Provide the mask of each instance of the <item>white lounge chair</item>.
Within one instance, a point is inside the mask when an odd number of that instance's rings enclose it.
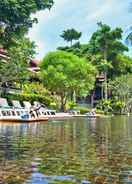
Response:
[[[22,108],[22,107],[19,101],[15,100],[12,100],[13,107],[18,108]]]

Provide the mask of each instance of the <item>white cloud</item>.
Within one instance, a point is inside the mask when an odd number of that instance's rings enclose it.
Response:
[[[63,11],[63,9],[65,5],[66,2],[67,4],[67,0],[57,0],[53,1],[56,3],[54,5],[49,12],[49,10],[46,10],[38,12],[34,15],[31,16],[33,17],[37,17],[38,21],[38,24],[34,24],[32,28],[29,31],[28,36],[31,40],[36,42],[37,48],[37,53],[38,53],[37,57],[40,59],[42,58],[44,53],[46,53],[46,43],[44,43],[44,39],[43,41],[40,34],[40,29],[41,31],[44,27],[46,30],[46,25],[50,20],[55,19],[55,17],[59,14],[62,9]],[[43,52],[40,52],[41,51]]]
[[[104,0],[106,1],[102,1],[99,6],[98,4],[97,6],[97,2],[96,4],[95,2],[93,7],[92,5],[92,9],[91,13],[88,14],[86,18],[87,21],[96,21],[97,19],[101,19],[104,15],[108,14],[112,11],[113,7],[117,7],[115,6],[117,3],[117,1],[113,0]]]
[[[63,30],[68,28],[73,27],[78,30],[83,32],[83,35],[81,41],[87,42],[88,39],[91,35],[96,29],[96,22],[101,21],[112,26],[113,27],[118,26],[122,26],[120,27],[124,28],[131,23],[131,18],[128,12],[128,8],[129,4],[128,0],[72,0],[55,0],[55,4],[54,5],[49,12],[48,10],[38,12],[35,16],[38,18],[39,23],[34,25],[32,29],[31,28],[28,35],[31,39],[31,40],[35,41],[38,46],[38,49],[39,55],[36,56],[41,59],[46,52],[53,50],[64,43],[62,39],[61,39],[59,35]]]

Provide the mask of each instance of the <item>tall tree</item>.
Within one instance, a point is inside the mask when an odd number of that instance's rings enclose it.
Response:
[[[46,8],[50,9],[53,4],[53,0],[11,0],[4,0],[0,1],[0,44],[6,47],[10,45],[10,43],[12,43],[17,39],[18,39],[25,34],[35,21],[36,23],[37,21],[37,19],[32,17],[31,15],[36,13],[37,11],[46,9]]]
[[[105,97],[106,101],[108,97],[107,90],[107,79],[108,69],[109,65],[111,68],[111,62],[112,58],[114,58],[118,54],[123,52],[124,51],[128,51],[128,48],[124,45],[123,44],[120,40],[122,39],[122,31],[120,28],[116,28],[112,30],[109,26],[100,22],[99,24],[98,22],[98,30],[94,33],[93,34],[90,40],[89,47],[89,52],[93,54],[101,54],[102,58],[101,63],[102,71],[104,72],[105,84],[105,91],[104,89]]]
[[[73,29],[68,29],[64,31],[63,32],[60,36],[66,41],[71,43],[71,47],[72,45],[73,40],[79,40],[80,36],[81,38],[82,33],[77,31],[76,30],[72,28]]]
[[[41,76],[44,86],[51,91],[51,92],[56,94],[60,97],[61,101],[61,110],[63,111],[65,110],[65,106],[68,99],[71,95],[71,92],[75,91],[78,96],[82,96],[87,95],[89,91],[93,88],[95,80],[95,67],[93,66],[88,62],[84,59],[81,59],[73,54],[62,51],[58,51],[56,52],[52,52],[47,55],[43,60],[41,66]]]
[[[9,60],[5,63],[0,61],[0,85],[1,85],[8,82],[19,81],[19,80],[29,78],[29,74],[28,70],[29,64],[30,59],[34,56],[35,52],[35,46],[34,42],[32,42],[28,39],[26,38],[24,38],[20,40],[8,50],[8,52]]]

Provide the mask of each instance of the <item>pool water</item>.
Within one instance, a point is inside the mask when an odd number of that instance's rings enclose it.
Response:
[[[76,118],[58,121],[51,121],[47,123],[20,124],[0,123],[0,183],[5,184],[47,184],[51,183],[60,184],[96,183],[115,184],[121,183],[122,184],[132,183],[132,117],[118,116],[117,117],[99,118],[98,119]]]

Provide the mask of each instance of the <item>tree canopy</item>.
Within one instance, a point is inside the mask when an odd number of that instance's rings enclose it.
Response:
[[[28,39],[26,38],[24,38],[20,40],[8,50],[8,55],[10,59],[5,63],[4,62],[0,62],[0,78],[1,86],[4,82],[5,83],[9,81],[11,82],[16,81],[18,81],[22,79],[25,79],[29,77],[29,73],[27,69],[28,69],[29,65],[29,63],[30,59],[34,56],[35,52],[35,46],[34,42],[32,42]]]
[[[92,54],[100,54],[102,57],[101,61],[98,65],[104,74],[104,91],[106,101],[108,97],[107,91],[108,92],[107,86],[108,70],[112,68],[111,60],[117,56],[119,54],[125,52],[123,51],[128,51],[128,48],[121,42],[122,36],[122,29],[120,28],[116,28],[112,30],[109,25],[104,24],[103,25],[101,21],[99,24],[98,22],[98,30],[95,32],[93,34],[91,38],[89,43],[90,47],[89,48],[89,52]]]
[[[71,92],[75,91],[78,96],[87,95],[89,91],[93,88],[95,80],[95,67],[94,67],[88,62],[84,59],[76,56],[70,53],[69,53],[62,51],[58,51],[56,52],[52,52],[47,55],[43,60],[40,66],[41,68],[41,76],[44,86],[48,88],[52,93],[56,93],[61,99],[61,109],[64,110],[65,108],[66,102]]]
[[[63,32],[61,35],[61,36],[65,41],[70,42],[71,42],[71,47],[72,45],[73,40],[79,40],[80,36],[81,38],[82,33],[77,31],[76,30],[72,28],[73,29],[68,29],[64,31]]]
[[[89,43],[90,47],[89,50],[92,54],[96,54],[101,53],[103,57],[103,59],[108,60],[110,60],[118,54],[125,52],[123,51],[128,51],[128,48],[121,42],[122,36],[122,29],[120,28],[116,28],[112,30],[109,26],[100,22],[99,24],[98,22],[98,30],[95,32],[93,34],[91,38]]]
[[[117,99],[119,104],[119,101],[122,105],[123,103],[122,108],[122,112],[130,112],[132,109],[132,75],[130,74],[126,74],[128,75],[121,75],[121,76],[116,78],[112,81],[109,83],[109,87],[112,92],[112,94],[114,101],[117,101]]]
[[[30,16],[40,10],[46,9],[46,8],[50,9],[51,8],[53,4],[53,0],[11,0],[2,0],[0,3],[0,44],[6,47],[8,46],[12,43],[17,39],[18,39],[25,34],[35,21],[36,23],[37,21],[37,19]]]

